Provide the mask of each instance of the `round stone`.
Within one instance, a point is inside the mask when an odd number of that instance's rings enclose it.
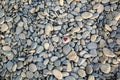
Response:
[[[26,77],[29,79],[33,78],[33,73],[31,71],[27,71],[26,73]]]
[[[0,27],[1,29],[0,28],[1,32],[4,32],[8,30],[8,25],[6,24],[4,24]]]
[[[78,70],[78,73],[80,77],[85,77],[86,76],[86,72],[83,70]]]
[[[49,48],[49,43],[44,43],[44,47],[47,51]]]
[[[102,72],[107,74],[111,71],[111,67],[110,64],[106,63],[107,64],[101,64],[100,68]]]
[[[93,15],[93,14],[89,12],[85,12],[81,14],[82,18],[85,19],[91,18]]]
[[[97,49],[97,44],[93,42],[89,43],[88,42],[87,48],[90,49]]]
[[[95,77],[92,75],[91,74],[88,78],[88,80],[95,80]]]
[[[21,33],[19,36],[20,39],[25,39],[26,37],[24,33]]]
[[[34,72],[38,69],[37,68],[35,64],[31,63],[29,66],[29,71]]]
[[[93,71],[93,69],[91,65],[88,65],[86,68],[86,72],[87,74],[91,74]]]
[[[58,79],[62,79],[63,77],[62,73],[58,70],[56,69],[55,69],[52,71],[54,76]]]
[[[112,51],[107,48],[103,48],[103,52],[105,56],[110,57],[115,57],[116,56]]]
[[[43,46],[39,46],[36,51],[36,53],[40,53],[44,50]]]

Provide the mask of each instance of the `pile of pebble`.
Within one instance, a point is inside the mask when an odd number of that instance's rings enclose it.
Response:
[[[2,80],[6,79],[7,80],[120,80],[120,22],[120,0],[0,0],[0,77]]]

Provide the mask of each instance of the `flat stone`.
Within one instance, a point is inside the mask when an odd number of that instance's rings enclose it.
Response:
[[[116,56],[112,51],[107,48],[103,48],[103,52],[105,56],[110,57],[115,57]]]
[[[23,62],[18,62],[17,65],[17,69],[19,69],[23,68],[23,64],[24,66]]]
[[[100,68],[102,72],[107,74],[111,71],[111,67],[110,64],[106,63],[107,64],[101,64]]]
[[[14,64],[12,68],[13,69],[11,70],[15,72],[17,68],[17,64]]]
[[[54,36],[53,38],[52,36],[52,40],[55,42],[59,42],[59,40],[60,40],[58,36]]]
[[[5,52],[4,51],[4,55],[9,59],[7,60],[12,60],[14,58],[14,54],[11,52],[7,52],[9,51]]]
[[[64,2],[64,0],[60,0],[59,3],[60,6],[63,6]]]
[[[40,47],[37,47],[36,53],[40,53],[44,50],[43,46],[38,46]]]
[[[92,74],[93,70],[93,69],[91,65],[87,65],[85,69],[87,74]]]
[[[88,43],[87,48],[90,49],[97,49],[97,44],[92,42],[90,43]]]
[[[96,41],[97,37],[97,35],[92,35],[91,37],[91,41],[94,42]]]
[[[100,42],[99,47],[102,48],[103,48],[106,44],[105,40],[101,39]]]
[[[52,56],[51,59],[52,62],[56,61],[58,58],[57,56]]]
[[[79,57],[78,57],[76,52],[75,51],[71,51],[67,56],[67,58],[71,61],[78,62],[79,61]]]
[[[55,68],[52,72],[54,76],[58,79],[62,79],[63,77],[62,73],[60,73],[62,72],[56,69]]]
[[[72,71],[72,67],[70,62],[67,63],[67,68],[66,69],[68,70],[65,70],[69,72]]]
[[[55,26],[52,28],[56,31],[61,30],[61,26]]]
[[[92,57],[96,57],[98,54],[97,55],[97,50],[96,49],[92,49],[91,51],[90,49],[90,53]]]
[[[36,43],[37,42],[33,43],[32,42],[31,49],[36,49],[37,48],[38,51],[39,51],[39,50],[41,47],[41,45],[39,49],[39,46],[38,49],[37,46],[39,45]]]
[[[80,69],[79,71],[78,69],[78,73],[80,77],[85,77],[86,76],[86,72],[84,70]]]
[[[104,11],[104,6],[102,4],[98,3],[99,4],[96,4],[92,7],[95,9],[97,9],[97,12],[100,13]]]
[[[93,15],[93,14],[89,12],[85,12],[81,14],[82,18],[85,19],[91,18]]]
[[[33,72],[37,71],[37,68],[35,64],[31,63],[29,66],[29,71]]]
[[[6,65],[7,69],[10,70],[11,70],[13,66],[13,62],[9,61],[8,61]]]
[[[67,43],[71,41],[72,40],[68,37],[64,37],[63,39],[63,43]]]
[[[11,47],[9,46],[3,46],[2,49],[4,51],[11,51]]]
[[[71,50],[71,49],[70,45],[65,45],[63,48],[63,52],[66,56]]]
[[[3,32],[4,32],[8,30],[8,25],[7,24],[3,24],[1,27],[0,31]]]
[[[33,73],[31,71],[27,71],[26,73],[26,77],[29,79],[33,78]]]

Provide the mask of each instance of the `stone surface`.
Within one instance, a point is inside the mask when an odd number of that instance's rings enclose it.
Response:
[[[29,66],[29,71],[34,72],[38,69],[37,68],[35,64],[31,63]]]
[[[27,71],[26,73],[26,77],[29,79],[33,78],[33,73],[31,71]]]
[[[44,50],[43,46],[38,46],[36,52],[36,53],[40,53]]]
[[[110,64],[106,63],[107,64],[101,64],[100,68],[102,72],[107,74],[111,71],[111,67]]]
[[[49,43],[44,43],[44,47],[47,51],[49,48]]]
[[[92,42],[88,44],[87,43],[87,48],[90,49],[97,49],[97,44]]]
[[[52,72],[54,76],[58,79],[62,79],[63,77],[62,73],[58,70],[56,69],[55,68]]]
[[[11,51],[11,47],[9,46],[3,46],[2,49],[4,51]]]
[[[63,53],[67,55],[71,50],[71,49],[70,45],[65,45],[63,48]]]
[[[107,48],[103,48],[103,52],[105,56],[110,57],[115,57],[116,56],[112,51]]]
[[[0,29],[1,32],[3,32],[7,31],[9,27],[8,26],[7,24],[3,24]]]
[[[85,12],[81,14],[82,18],[85,19],[91,18],[93,15],[93,14],[89,12]]]
[[[71,61],[78,62],[79,58],[77,55],[78,54],[74,51],[71,51],[67,56],[67,58]]]
[[[86,72],[85,71],[80,69],[79,71],[78,69],[78,73],[80,77],[85,77],[86,76]]]

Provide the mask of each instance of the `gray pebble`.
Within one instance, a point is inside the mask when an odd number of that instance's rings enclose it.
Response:
[[[16,30],[16,34],[19,34],[23,31],[23,27],[17,27]]]
[[[17,69],[19,69],[23,68],[23,62],[18,62],[17,65]]]
[[[34,72],[38,69],[37,68],[35,64],[31,63],[29,66],[29,71]]]
[[[50,60],[53,62],[57,60],[59,58],[56,56],[52,56]]]
[[[25,39],[26,37],[24,33],[20,33],[22,34],[19,34],[19,38],[21,39]]]
[[[87,75],[88,74],[92,74],[93,70],[92,66],[91,65],[87,65],[85,70],[86,70]]]
[[[102,72],[107,74],[111,71],[111,67],[110,64],[106,63],[107,64],[101,64],[100,68]]]
[[[4,51],[11,51],[11,47],[9,46],[3,46],[2,49]]]
[[[84,70],[80,69],[79,71],[78,69],[78,73],[80,77],[85,77],[86,76],[86,72]]]
[[[8,70],[11,70],[13,66],[13,62],[9,61],[8,61],[6,65]]]
[[[66,79],[64,80],[77,80],[72,76],[68,76],[64,78]]]
[[[8,25],[6,24],[2,24],[1,28],[0,29],[1,32],[4,32],[8,30]]]
[[[0,9],[0,18],[2,18],[5,14],[4,10]]]
[[[26,77],[29,79],[33,78],[33,73],[31,71],[27,71],[26,73]]]
[[[38,46],[36,52],[36,53],[40,53],[44,50],[43,46]]]
[[[88,49],[97,49],[97,44],[92,42],[90,43],[88,43],[87,46]]]
[[[63,52],[66,56],[71,50],[71,49],[70,45],[65,45],[63,48]]]
[[[31,49],[36,49],[36,47],[38,50],[39,46],[38,49],[37,46],[39,45],[35,42],[33,44],[32,42]]]

